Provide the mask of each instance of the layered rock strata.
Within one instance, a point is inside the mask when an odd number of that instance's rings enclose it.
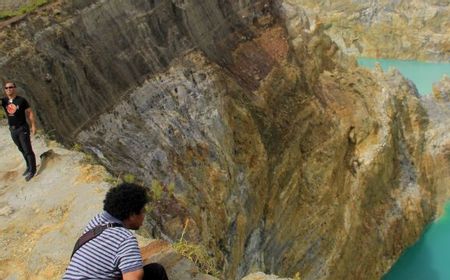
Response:
[[[450,20],[450,6],[448,0],[426,1],[390,1],[386,0],[380,1],[324,1],[292,0],[291,2],[302,6],[310,17],[314,20],[315,24],[321,24],[327,29],[326,33],[346,52],[353,55],[369,57],[437,61],[450,62]]]
[[[0,76],[4,79],[15,79],[19,87],[38,110],[37,113],[43,127],[65,142],[73,141],[75,135],[84,127],[151,75],[166,68],[171,60],[194,48],[199,48],[211,58],[224,64],[232,58],[229,50],[252,34],[246,25],[258,16],[264,15],[267,9],[262,1],[242,1],[232,4],[227,1],[212,2],[198,1],[121,1],[117,0],[107,1],[75,0],[77,1],[60,1],[36,12],[37,16],[31,16],[2,29],[0,33]]]
[[[24,44],[10,49],[4,44],[0,49],[7,55],[2,58],[0,72],[10,78],[17,75],[36,109],[42,125],[67,142],[79,141],[115,174],[132,174],[146,185],[153,185],[153,204],[146,226],[148,233],[172,240],[178,239],[185,230],[184,239],[206,246],[226,279],[236,279],[258,270],[290,277],[299,273],[303,279],[377,279],[383,274],[407,246],[414,242],[435,213],[434,191],[439,183],[427,164],[427,129],[432,124],[412,84],[396,72],[370,71],[358,68],[355,62],[345,57],[331,39],[323,33],[323,25],[310,25],[305,12],[292,1],[267,2],[211,3],[192,1],[99,1],[87,6],[88,1],[74,1],[72,8],[77,14],[66,20],[64,10],[41,21],[31,18],[3,32],[13,36],[22,35]]]

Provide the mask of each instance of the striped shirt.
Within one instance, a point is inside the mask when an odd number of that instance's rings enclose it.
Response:
[[[86,243],[74,254],[62,279],[67,280],[96,279],[121,279],[123,273],[134,271],[142,268],[143,264],[142,259],[136,238],[131,231],[123,227],[112,227],[104,230],[100,235]],[[99,225],[110,223],[118,223],[122,224],[122,222],[104,211],[93,218],[86,227],[85,232]]]

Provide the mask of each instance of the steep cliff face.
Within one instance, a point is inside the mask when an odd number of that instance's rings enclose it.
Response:
[[[448,0],[425,1],[350,1],[346,0],[338,1],[324,1],[292,0],[292,2],[302,6],[311,18],[326,25],[328,29],[326,31],[339,46],[348,53],[360,56],[387,58],[444,61],[450,61],[450,23],[448,19],[450,15],[450,6]]]
[[[433,94],[424,98],[423,103],[428,113],[430,122],[430,129],[428,129],[426,134],[427,142],[425,156],[426,168],[428,172],[434,174],[429,178],[432,178],[433,183],[436,187],[436,204],[438,208],[438,213],[442,213],[444,205],[450,198],[450,192],[448,188],[450,184],[450,171],[448,167],[450,166],[450,103],[450,77],[446,76],[440,82],[433,85]]]
[[[432,219],[435,209],[433,192],[439,183],[429,168],[427,132],[430,123],[439,122],[439,116],[430,121],[413,86],[397,72],[368,71],[356,67],[356,63],[342,55],[335,43],[323,33],[324,25],[310,25],[305,12],[294,2],[256,3],[219,1],[215,3],[192,1],[99,1],[89,5],[89,1],[75,1],[72,6],[42,20],[31,18],[2,32],[12,38],[11,45],[3,44],[0,73],[9,78],[17,77],[39,113],[39,119],[47,130],[54,129],[57,136],[68,142],[79,141],[116,174],[131,173],[148,186],[155,180],[163,181],[163,192],[156,195],[148,221],[148,231],[169,239],[179,238],[187,220],[186,239],[206,245],[227,279],[238,279],[247,273],[260,270],[288,277],[299,271],[303,279],[375,279],[380,277],[407,246],[417,239],[426,223]],[[77,11],[75,16],[66,19],[68,11]]]
[[[305,279],[378,278],[399,255],[404,247],[415,240],[433,213],[429,186],[421,158],[424,152],[426,115],[412,86],[397,73],[371,73],[357,68],[351,62],[341,65],[336,47],[320,28],[312,29],[302,11],[294,6],[286,4],[279,7],[282,22],[259,29],[252,39],[238,45],[226,70],[213,62],[203,53],[194,51],[172,62],[168,70],[148,79],[143,85],[126,97],[110,112],[103,115],[88,128],[78,134],[78,140],[95,152],[116,173],[134,173],[146,183],[158,178],[168,185],[175,184],[173,197],[164,197],[155,211],[156,225],[153,229],[174,238],[179,237],[185,220],[189,219],[188,238],[208,245],[228,279],[238,278],[250,271],[263,270],[290,276],[299,271]]]
[[[39,11],[37,17],[31,16],[9,27],[3,28],[0,34],[1,42],[0,76],[4,79],[15,79],[35,107],[43,110],[38,110],[39,118],[46,130],[53,130],[58,137],[66,142],[72,141],[77,132],[106,109],[117,103],[119,98],[144,81],[148,75],[165,69],[172,59],[195,47],[204,51],[210,58],[223,63],[230,59],[229,48],[250,34],[245,25],[255,17],[263,13],[264,5],[261,1],[240,1],[231,5],[228,1],[209,2],[201,1],[79,1],[61,1]]]

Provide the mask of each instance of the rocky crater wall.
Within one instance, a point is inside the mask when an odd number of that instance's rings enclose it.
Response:
[[[312,19],[325,25],[327,29],[326,33],[348,54],[367,57],[435,61],[448,62],[450,58],[450,20],[450,4],[449,0],[425,1],[352,1],[325,1],[291,0],[290,2],[301,5]]]
[[[68,142],[72,141],[77,133],[91,121],[110,108],[122,97],[152,74],[165,69],[173,58],[181,56],[187,51],[193,48],[198,48],[205,52],[210,59],[226,63],[230,56],[230,48],[243,38],[251,35],[246,26],[255,16],[263,13],[265,3],[261,1],[240,1],[236,4],[225,1],[210,2],[200,1],[83,1],[62,1],[40,10],[37,16],[30,16],[1,30],[0,63],[0,76],[4,79],[14,79],[36,109],[41,124],[48,131],[52,131],[61,140]]]
[[[304,10],[292,1],[259,2],[139,1],[74,1],[72,5],[54,8],[47,17],[31,17],[1,31],[11,39],[11,45],[3,43],[0,74],[8,78],[18,78],[20,85],[32,102],[44,127],[66,142],[81,142],[86,149],[94,153],[105,166],[117,175],[130,173],[146,185],[162,182],[162,193],[154,201],[145,227],[148,233],[170,240],[178,239],[189,220],[185,238],[206,246],[226,279],[236,279],[259,270],[289,277],[299,272],[303,279],[377,279],[388,269],[405,248],[416,240],[436,212],[435,190],[442,181],[434,180],[433,159],[442,152],[442,144],[430,155],[428,141],[430,128],[440,117],[431,120],[413,85],[396,72],[370,71],[358,68],[355,61],[342,54],[320,24],[311,24]]]
[[[162,198],[148,222],[150,231],[174,239],[178,238],[186,220],[190,220],[187,236],[191,241],[204,243],[211,250],[226,279],[238,279],[249,272],[261,270],[284,276],[292,276],[299,271],[304,279],[379,278],[408,245],[418,238],[424,225],[434,216],[432,188],[422,160],[428,119],[413,86],[398,73],[369,72],[358,68],[350,61],[343,59],[335,44],[317,28],[311,26],[300,8],[285,3],[278,6],[280,21],[258,30],[251,39],[236,45],[229,68],[225,68],[201,52],[193,51],[171,63],[169,69],[152,77],[78,135],[78,140],[95,152],[115,174],[130,172],[147,183],[157,178],[174,187],[173,195]]]

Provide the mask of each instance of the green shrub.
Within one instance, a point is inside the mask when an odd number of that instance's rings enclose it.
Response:
[[[152,199],[155,201],[159,201],[163,197],[163,193],[164,189],[162,183],[157,180],[152,180],[151,187],[151,191]]]
[[[109,184],[114,186],[120,183],[120,181],[119,177],[108,176],[103,180],[108,183],[109,183]]]
[[[75,143],[72,148],[72,150],[79,152],[83,151],[82,150],[82,145],[78,143]]]
[[[134,183],[136,178],[135,177],[133,174],[128,173],[124,175],[122,179],[123,179],[123,182],[128,183]]]
[[[175,184],[176,183],[172,182],[167,186],[167,188],[169,195],[173,195],[175,190]]]
[[[1,20],[29,13],[34,11],[38,8],[52,1],[53,0],[34,0],[29,3],[22,6],[16,10],[12,10],[0,11],[0,20]]]
[[[95,156],[96,155],[94,155],[90,153],[85,153],[83,156],[83,157],[80,162],[81,164],[85,164],[94,165],[98,164],[98,162]]]

